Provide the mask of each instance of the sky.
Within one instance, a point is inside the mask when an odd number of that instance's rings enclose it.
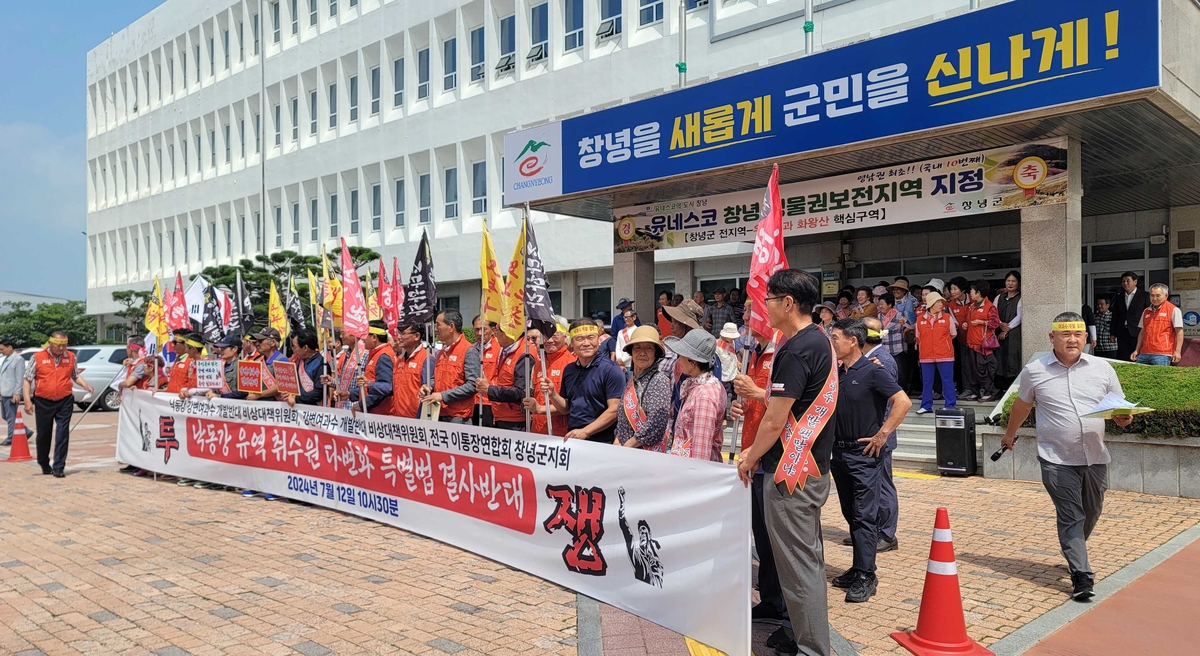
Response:
[[[5,2],[4,20],[0,21],[0,143],[0,290],[83,300],[86,286],[85,230],[86,226],[86,133],[85,112],[87,52],[163,2],[163,0],[61,0],[57,2]]]

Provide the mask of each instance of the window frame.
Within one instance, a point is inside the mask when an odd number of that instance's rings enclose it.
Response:
[[[430,59],[430,52],[428,47],[418,51],[417,55],[418,59],[417,69],[418,75],[417,100],[423,100],[428,99],[429,95]]]
[[[349,192],[350,235],[355,236],[359,234],[360,230],[360,203],[359,190],[353,187]]]
[[[292,221],[293,245],[298,245],[300,242],[301,229],[300,224],[300,201],[293,201],[292,208]]]
[[[472,163],[472,215],[479,215],[486,214],[487,210],[487,168],[486,159]]]
[[[419,224],[424,225],[430,224],[432,219],[431,206],[431,173],[419,174],[418,183]]]
[[[278,206],[274,206],[275,214],[275,244],[276,248],[282,248],[283,241],[282,220],[282,207],[277,205]]]
[[[338,104],[337,95],[337,88],[338,84],[336,81],[328,84],[328,102],[329,124],[329,129],[336,129],[337,125]]]
[[[452,91],[457,88],[457,63],[458,58],[457,49],[457,37],[453,36],[443,41],[443,92],[447,92]]]
[[[457,166],[451,166],[445,168],[443,172],[444,218],[449,219],[459,218],[458,205],[458,170]]]
[[[370,69],[369,76],[369,80],[371,96],[371,106],[370,115],[375,116],[379,114],[381,107],[381,66],[376,66]]]
[[[485,27],[482,25],[469,31],[470,68],[469,73],[469,80],[471,83],[482,82],[486,76],[486,38]]]
[[[371,212],[372,232],[380,232],[382,228],[382,188],[380,183],[373,183],[371,187]]]
[[[393,108],[402,107],[404,103],[404,86],[405,82],[404,67],[405,62],[404,57],[400,57],[393,60],[393,85],[394,89],[393,94]]]
[[[394,228],[404,228],[406,220],[405,206],[406,202],[406,195],[405,178],[395,178],[393,182],[394,192],[393,201],[395,222],[394,220]]]
[[[639,28],[647,27],[664,22],[664,0],[639,0],[638,13]],[[646,20],[648,15],[651,20]]]
[[[572,52],[584,47],[584,15],[583,0],[564,0],[563,13],[564,33],[564,52]],[[573,27],[569,22],[573,14],[577,19],[577,26]]]
[[[329,234],[331,239],[339,237],[339,220],[337,208],[338,195],[336,191],[329,194]]]

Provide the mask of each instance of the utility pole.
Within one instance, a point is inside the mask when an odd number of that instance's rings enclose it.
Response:
[[[679,54],[676,66],[679,76],[679,88],[685,88],[687,81],[686,46],[687,35],[686,22],[686,0],[680,0],[678,22],[679,28]]]

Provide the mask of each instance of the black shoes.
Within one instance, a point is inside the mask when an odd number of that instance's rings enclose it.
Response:
[[[42,474],[45,475],[49,475],[53,473],[52,469],[48,467],[42,467]]]
[[[850,568],[840,575],[831,579],[831,586],[835,588],[844,589],[850,588],[857,576],[857,570]]]
[[[862,603],[868,601],[877,591],[878,580],[874,573],[857,572],[857,574],[850,586],[845,597],[845,602],[850,603]]]
[[[61,471],[54,471],[52,475],[56,478],[64,478],[65,476],[65,472]]]
[[[898,550],[898,538],[889,541],[881,537],[877,544],[877,553],[881,553],[886,552]]]
[[[781,626],[767,638],[765,645],[769,648],[774,648],[777,655],[789,656],[798,654],[799,650],[794,638],[794,634],[786,628]]]
[[[2,442],[0,442],[0,446],[11,446],[12,444],[12,440],[11,438],[7,438]]]
[[[1082,602],[1090,600],[1094,596],[1093,587],[1093,581],[1091,576],[1084,572],[1076,572],[1071,575],[1073,586],[1073,590],[1071,594],[1072,599]]]
[[[851,537],[848,536],[842,540],[842,544],[846,546],[852,546],[853,542]]]
[[[758,621],[769,620],[780,621],[784,619],[782,614],[773,607],[768,604],[760,603],[752,607],[751,612],[751,617],[752,621]]]

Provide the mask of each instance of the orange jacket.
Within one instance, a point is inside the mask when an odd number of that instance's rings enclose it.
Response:
[[[481,370],[482,376],[490,383],[495,382],[499,364],[498,359],[501,349],[494,337],[486,348],[482,348],[481,359]],[[484,395],[478,395],[484,406],[491,406],[491,401]]]
[[[69,350],[64,352],[57,365],[48,349],[34,354],[32,358],[34,369],[34,381],[35,387],[34,396],[49,400],[58,400],[71,396],[73,392],[72,382],[76,372],[76,355]],[[20,357],[15,355],[9,357]]]
[[[563,372],[566,365],[577,360],[577,356],[569,351],[565,346],[553,354],[546,354],[546,375],[551,382],[556,392],[560,390]],[[552,434],[559,436],[565,436],[568,431],[567,422],[568,416],[556,414],[552,416],[553,421]],[[531,417],[531,431],[535,433],[546,434],[546,417],[544,413],[539,413]],[[542,405],[546,404],[545,394],[540,391],[540,368],[534,378],[538,381],[536,397],[538,403]]]
[[[187,355],[177,357],[170,370],[166,392],[176,394],[184,388],[191,389],[196,387],[197,377],[195,360],[191,357]]]
[[[753,444],[762,419],[765,414],[766,406],[762,402],[746,400],[744,404],[744,420],[740,449],[746,449]],[[774,356],[774,348],[772,344],[762,354],[752,353],[747,374],[754,382],[757,387],[766,390],[770,387],[771,370]]]

